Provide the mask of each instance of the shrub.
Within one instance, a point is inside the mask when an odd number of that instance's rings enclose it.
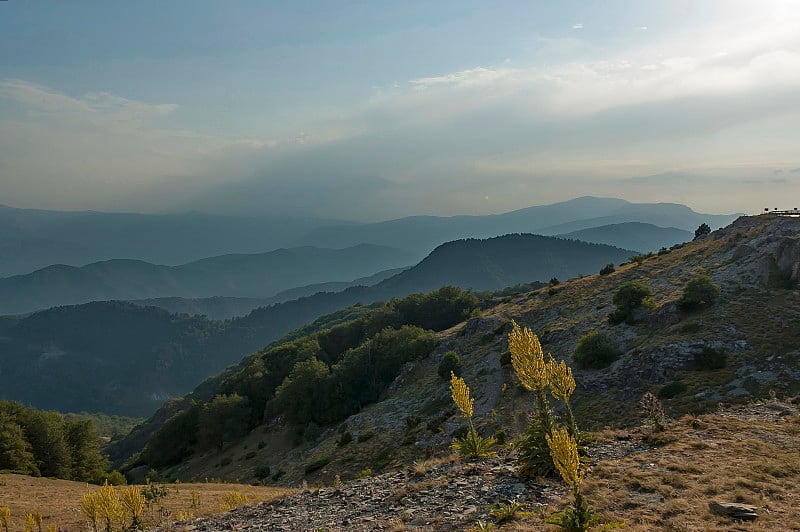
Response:
[[[256,467],[254,471],[254,475],[257,479],[262,480],[269,477],[271,474],[271,467],[267,464],[263,464]]]
[[[367,431],[367,432],[360,433],[357,439],[357,443],[362,443],[368,441],[373,438],[375,434],[371,431]]]
[[[711,348],[704,348],[703,350],[694,354],[692,364],[692,369],[699,371],[703,371],[721,369],[726,366],[727,359],[727,355],[724,351]]]
[[[612,273],[615,271],[615,267],[613,263],[609,263],[603,267],[599,272],[600,275],[607,275]]]
[[[122,486],[127,485],[127,480],[125,476],[121,472],[117,470],[112,471],[103,475],[101,479],[102,481],[114,486]]]
[[[351,433],[352,432],[346,431],[345,432],[341,434],[340,438],[337,442],[338,447],[339,446],[343,446],[348,444],[352,442],[353,441],[353,437]]]
[[[687,334],[691,334],[696,333],[701,331],[703,327],[702,323],[697,321],[691,321],[682,325],[680,329],[681,333]]]
[[[500,355],[500,361],[501,365],[507,365],[511,364],[511,352],[507,350]]]
[[[650,303],[649,297],[653,294],[648,286],[635,282],[629,282],[620,286],[615,292],[612,298],[612,302],[616,308],[609,316],[609,321],[613,324],[625,322],[630,324],[634,322],[634,313],[637,309]]]
[[[691,311],[704,306],[708,306],[713,304],[719,296],[721,292],[719,286],[714,283],[710,276],[703,274],[694,277],[685,285],[682,296],[678,303],[679,308],[684,311]]]
[[[460,356],[456,352],[451,350],[445,353],[438,367],[438,375],[443,380],[450,380],[450,376],[451,372],[460,377],[462,369]]]
[[[322,458],[311,462],[305,465],[304,469],[304,473],[307,475],[317,471],[323,468],[330,463],[331,459],[326,457],[327,458]]]
[[[574,361],[581,367],[587,369],[598,369],[606,367],[616,360],[621,354],[617,344],[610,338],[604,334],[598,331],[594,331],[585,335],[580,338],[573,354]]]
[[[645,260],[654,256],[655,255],[651,252],[649,253],[641,254],[633,256],[630,257],[630,262],[634,262],[638,265],[641,265]]]
[[[658,398],[663,399],[670,399],[679,395],[687,390],[688,386],[684,382],[680,380],[676,380],[669,383],[665,385],[659,390],[658,394]]]
[[[549,286],[552,287],[556,286],[561,283],[560,282],[556,277],[552,277],[548,283]]]

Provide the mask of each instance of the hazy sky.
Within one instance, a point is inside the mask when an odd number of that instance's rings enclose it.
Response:
[[[800,1],[584,1],[318,1],[218,0],[109,2],[8,0],[0,3],[0,203],[24,207],[102,210],[256,212],[290,213],[357,219],[382,219],[411,214],[491,213],[586,195],[618,196],[633,201],[674,201],[708,212],[757,212],[763,207],[795,207],[800,198]]]

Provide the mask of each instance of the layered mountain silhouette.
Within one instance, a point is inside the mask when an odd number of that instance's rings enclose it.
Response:
[[[269,297],[287,289],[324,282],[349,280],[413,263],[409,253],[398,249],[368,244],[363,244],[345,249],[329,249],[306,247],[276,250],[268,253],[249,255],[227,255],[205,259],[175,267],[151,264],[141,261],[117,259],[76,267],[61,265],[51,266],[29,274],[0,279],[0,314],[19,314],[56,306],[104,300],[124,300],[166,297],[202,298],[216,296],[249,297]],[[292,294],[286,294],[280,301],[292,298]]]
[[[100,302],[54,308],[29,315],[0,318],[0,364],[4,385],[0,389],[0,399],[18,400],[39,408],[144,416],[155,410],[165,398],[185,393],[205,378],[240,360],[243,356],[324,315],[359,303],[365,304],[449,285],[476,290],[490,290],[512,285],[595,272],[604,264],[625,259],[631,252],[608,246],[533,235],[510,235],[484,240],[465,240],[443,244],[419,264],[370,287],[358,286],[339,292],[325,292],[255,310],[243,318],[215,322],[204,317],[171,314],[162,309],[119,302]]]
[[[531,207],[497,215],[440,217],[434,216],[415,216],[375,223],[364,223],[270,216],[231,216],[195,213],[159,215],[129,213],[65,212],[21,209],[0,206],[0,277],[23,274],[55,264],[78,266],[111,259],[134,259],[158,264],[177,265],[207,257],[237,253],[254,254],[282,247],[296,247],[306,245],[329,248],[343,248],[365,243],[401,248],[411,253],[416,263],[442,243],[463,238],[486,238],[512,233],[532,233],[555,235],[603,225],[638,222],[692,231],[703,222],[714,228],[729,224],[737,215],[710,215],[697,213],[680,204],[636,204],[613,198],[583,197],[555,204]]]

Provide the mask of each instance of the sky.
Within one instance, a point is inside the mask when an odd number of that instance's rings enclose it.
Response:
[[[797,207],[800,190],[800,1],[573,1],[350,1],[190,0],[120,2],[7,0],[0,2],[0,203],[17,207],[74,210],[288,214],[358,220],[379,220],[418,214],[494,214],[586,195],[618,197],[637,202],[677,202],[708,213],[758,212],[765,207]]]

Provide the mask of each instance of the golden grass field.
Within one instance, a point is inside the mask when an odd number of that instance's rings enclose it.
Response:
[[[87,490],[87,483],[34,477],[12,474],[0,474],[0,507],[7,506],[11,511],[10,532],[24,531],[24,517],[26,513],[39,512],[43,515],[43,529],[55,526],[73,532],[91,530],[80,509],[79,502]],[[165,484],[168,493],[155,508],[145,509],[144,520],[146,525],[151,526],[176,521],[181,511],[200,517],[218,513],[226,495],[234,490],[248,497],[250,504],[275,500],[295,492],[291,489],[233,484],[209,483],[187,483],[183,484]],[[199,500],[199,506],[192,507],[193,492]],[[162,517],[159,507],[165,510]],[[98,486],[89,486],[92,491]]]

